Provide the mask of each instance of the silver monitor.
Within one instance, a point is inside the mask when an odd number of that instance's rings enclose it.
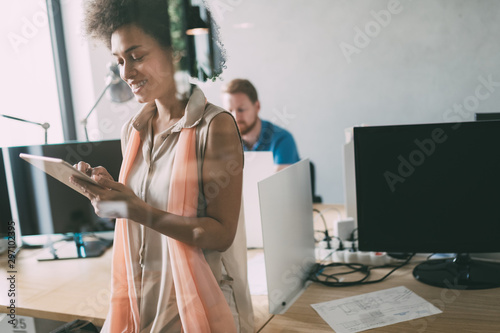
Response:
[[[307,276],[315,262],[313,217],[309,159],[298,162],[263,180],[258,183],[266,272],[268,290],[269,308],[270,313],[275,314],[284,313],[305,288]]]

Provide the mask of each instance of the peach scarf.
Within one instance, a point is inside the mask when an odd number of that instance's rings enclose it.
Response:
[[[234,333],[236,329],[231,311],[213,274],[200,248],[194,247],[168,237],[168,245],[176,296],[183,332],[190,333],[222,332]],[[111,285],[112,293],[110,308],[102,332],[119,333],[129,332],[136,333],[140,332],[140,320],[130,252],[127,224],[126,219],[118,219],[115,229],[115,238],[112,265],[112,281]],[[175,156],[169,192],[168,212],[172,214],[189,217],[197,217],[197,208],[193,204],[193,198],[198,198],[199,191],[195,141],[195,128],[185,128],[181,130]],[[125,183],[140,146],[140,137],[139,132],[133,129],[125,154],[119,178],[120,183]]]

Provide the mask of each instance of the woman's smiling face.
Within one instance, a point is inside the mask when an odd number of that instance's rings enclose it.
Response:
[[[170,50],[160,45],[156,39],[146,33],[136,25],[130,24],[119,28],[111,35],[111,50],[116,59],[120,69],[120,76],[131,88],[138,102],[143,103],[152,101],[157,99],[161,100],[175,95],[175,85],[172,60],[172,55]]]

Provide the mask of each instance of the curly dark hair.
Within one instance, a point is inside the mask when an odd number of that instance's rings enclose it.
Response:
[[[112,33],[122,26],[130,24],[135,24],[146,33],[156,39],[162,47],[171,47],[171,39],[168,6],[168,0],[90,0],[86,2],[84,25],[86,33],[91,37],[100,40],[105,43],[108,48],[111,49],[111,37]]]

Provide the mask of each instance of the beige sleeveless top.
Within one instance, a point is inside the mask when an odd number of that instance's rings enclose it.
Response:
[[[175,124],[163,132],[156,135],[154,141],[152,137],[152,119],[156,111],[141,111],[122,128],[122,151],[125,151],[132,128],[139,131],[141,138],[141,146],[128,177],[127,184],[141,199],[157,209],[167,210],[170,180],[180,129],[196,127],[198,167],[199,174],[200,198],[198,198],[198,216],[205,216],[205,205],[202,180],[203,161],[210,123],[218,115],[226,111],[210,103],[205,103],[205,97],[199,88],[195,88],[186,108],[184,116]],[[160,333],[180,332],[181,328],[169,258],[166,236],[144,226],[129,220],[128,230],[135,285],[138,299],[141,333],[149,332]],[[241,212],[236,235],[232,246],[224,252],[204,250],[205,257],[231,308],[239,333],[254,332],[253,313],[247,278],[246,236],[242,211]]]

